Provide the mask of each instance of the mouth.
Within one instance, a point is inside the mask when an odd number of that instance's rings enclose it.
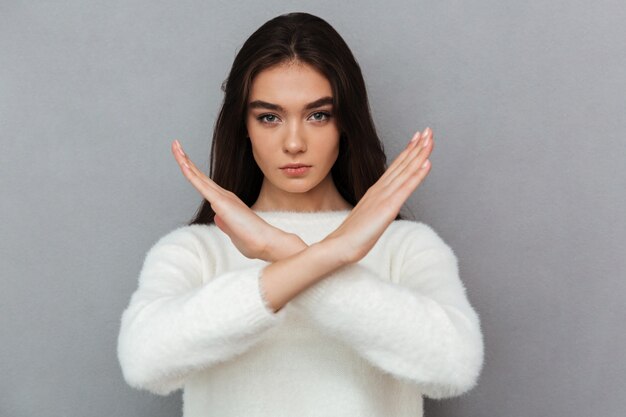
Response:
[[[307,168],[311,166],[304,164],[288,164],[281,167],[279,168],[282,169],[291,169],[307,167]]]
[[[311,166],[306,165],[302,164],[292,164],[282,167],[281,168],[281,169],[286,175],[291,176],[298,176],[305,175],[309,170]]]

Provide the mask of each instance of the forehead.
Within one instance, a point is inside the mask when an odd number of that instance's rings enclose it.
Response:
[[[297,63],[280,64],[261,71],[253,80],[248,101],[259,100],[290,106],[305,104],[324,96],[332,96],[332,88],[329,81],[323,74],[313,67],[307,64]]]

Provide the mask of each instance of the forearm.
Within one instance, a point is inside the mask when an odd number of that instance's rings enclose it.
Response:
[[[340,258],[337,248],[338,242],[325,240],[309,246],[296,235],[292,235],[289,245],[285,245],[281,250],[273,253],[273,258],[277,260],[264,268],[260,278],[266,300],[275,313],[300,293],[326,276],[345,265],[344,261]],[[279,259],[280,255],[284,258]]]
[[[468,390],[475,384],[483,362],[483,344],[479,318],[464,294],[452,252],[447,252],[448,257],[432,255],[407,269],[405,281],[427,277],[433,282],[453,281],[448,284],[446,303],[438,300],[436,296],[420,291],[410,291],[411,285],[401,286],[381,279],[370,269],[358,264],[344,268],[334,276],[326,277],[299,300],[296,308],[303,308],[307,315],[323,329],[349,344],[363,357],[389,373],[411,379],[420,384],[424,392],[431,398],[441,398],[458,395]],[[275,256],[286,255],[304,250],[309,246],[294,234],[287,240],[291,243],[283,247]]]

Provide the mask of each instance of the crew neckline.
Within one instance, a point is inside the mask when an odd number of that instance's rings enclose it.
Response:
[[[316,211],[302,211],[280,210],[270,210],[266,211],[256,210],[252,210],[253,212],[262,217],[277,217],[282,219],[295,220],[311,219],[313,220],[317,219],[321,220],[326,219],[333,219],[347,216],[351,211],[353,209],[344,209],[340,210]]]

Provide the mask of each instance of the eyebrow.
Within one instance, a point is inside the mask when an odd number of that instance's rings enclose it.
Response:
[[[248,105],[250,109],[262,108],[279,111],[284,111],[283,107],[277,104],[270,103],[260,100],[256,100],[249,103]],[[303,110],[307,110],[323,106],[324,105],[333,103],[333,98],[329,96],[326,96],[307,104]]]

